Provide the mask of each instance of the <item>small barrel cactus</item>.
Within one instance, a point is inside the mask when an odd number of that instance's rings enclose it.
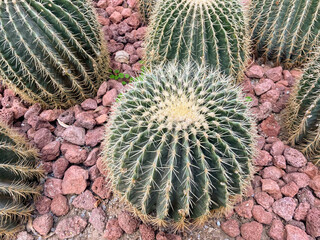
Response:
[[[293,145],[297,144],[301,151],[317,163],[320,164],[320,71],[319,73],[320,65],[320,50],[313,61],[307,65],[302,77],[296,86],[290,100],[284,116],[289,135],[289,142]]]
[[[288,68],[296,67],[307,61],[313,51],[315,46],[320,42],[320,0],[252,0],[251,17],[250,21],[251,33],[251,37],[255,54],[259,57],[263,57],[267,60],[273,61],[279,65],[281,63]]]
[[[2,123],[0,123],[0,238],[7,237],[11,239],[15,233],[21,229],[21,224],[26,222],[31,214],[33,209],[30,203],[35,197],[39,195],[38,180],[42,176],[42,172],[37,167],[37,151],[28,145],[22,136],[6,126]]]
[[[150,16],[153,10],[156,3],[156,0],[139,0],[138,3],[138,8],[141,15],[145,23],[148,23]]]
[[[169,223],[177,229],[182,229],[190,223],[200,224],[215,213],[222,213],[230,207],[237,196],[242,194],[252,174],[252,160],[255,142],[255,131],[254,122],[248,111],[248,105],[239,88],[231,84],[231,78],[226,77],[218,71],[213,71],[197,66],[185,65],[180,68],[171,63],[151,70],[134,82],[130,89],[119,98],[112,110],[112,114],[107,126],[103,160],[111,175],[114,191],[118,193],[138,216],[144,221],[163,226]]]
[[[108,68],[108,55],[102,40],[99,27],[89,1],[83,0],[72,1],[64,0],[8,0],[0,2],[0,76],[4,79],[4,83],[15,91],[26,100],[33,103],[37,102],[46,107],[68,107],[85,99],[94,96]]]
[[[194,61],[200,64],[208,65],[213,69],[219,68],[224,73],[228,75],[232,75],[236,80],[240,80],[243,74],[243,69],[248,59],[249,46],[248,41],[246,25],[246,20],[243,9],[238,0],[161,0],[155,7],[150,24],[146,40],[146,53],[145,62],[151,66],[156,65],[170,61],[181,64],[186,61]]]

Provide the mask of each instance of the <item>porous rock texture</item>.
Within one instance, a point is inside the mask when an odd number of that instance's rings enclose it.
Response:
[[[0,117],[25,135],[36,146],[40,147],[43,168],[46,170],[47,176],[43,181],[44,189],[43,196],[38,199],[33,218],[33,228],[27,227],[18,235],[16,239],[37,239],[41,235],[50,240],[69,238],[74,240],[103,239],[113,240],[120,239],[141,239],[145,240],[214,239],[243,239],[247,240],[258,239],[272,239],[279,240],[292,239],[296,235],[303,239],[315,239],[320,236],[320,174],[319,169],[283,142],[279,114],[284,107],[294,83],[302,73],[294,69],[290,71],[255,62],[248,67],[243,84],[244,92],[251,104],[257,119],[259,135],[259,153],[254,161],[256,172],[252,183],[243,199],[239,199],[236,208],[220,219],[212,219],[201,228],[174,234],[166,229],[156,229],[133,217],[112,193],[108,183],[108,172],[103,168],[99,155],[103,138],[103,126],[108,120],[110,105],[116,100],[112,95],[119,94],[123,88],[121,81],[107,80],[100,86],[97,96],[67,110],[43,110],[37,105],[31,106],[21,100],[9,89],[0,88]],[[94,1],[111,56],[111,67],[133,76],[140,71],[143,52],[143,37],[146,30],[136,9],[136,0],[101,0]],[[126,51],[129,56],[128,62],[122,59],[115,60],[117,51]]]

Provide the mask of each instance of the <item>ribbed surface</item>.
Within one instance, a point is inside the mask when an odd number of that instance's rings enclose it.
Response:
[[[138,3],[138,5],[139,11],[145,23],[148,23],[150,16],[155,6],[156,2],[156,0],[139,0]]]
[[[314,61],[308,64],[300,82],[298,83],[287,108],[286,117],[285,119],[289,119],[286,124],[289,131],[289,141],[293,144],[298,144],[303,153],[304,153],[317,162],[320,163],[320,87],[320,51]]]
[[[100,83],[103,74],[107,70],[107,55],[101,42],[100,33],[95,17],[90,5],[84,0],[73,1],[63,0],[6,0],[0,2],[0,74],[7,84],[30,102],[37,102],[47,107],[51,106],[67,107],[94,95]]]
[[[246,23],[244,14],[238,0],[161,0],[156,6],[150,21],[149,30],[146,41],[146,64],[157,64],[172,60],[177,63],[181,63],[192,60],[209,66],[215,69],[219,68],[225,73],[234,77],[239,80],[242,75],[244,66],[248,58],[248,45],[246,33]]]
[[[206,68],[194,68],[190,65],[182,66],[180,71],[176,65],[166,65],[162,68],[158,68],[144,75],[143,80],[135,82],[132,88],[124,94],[114,108],[107,129],[104,154],[104,160],[112,173],[114,186],[121,196],[131,204],[142,219],[161,225],[173,220],[178,228],[184,228],[184,221],[206,219],[212,210],[222,211],[231,206],[231,199],[242,193],[251,173],[251,163],[254,138],[254,124],[248,111],[248,107],[241,94],[241,90],[230,83],[231,79],[222,76],[218,71],[206,73]]]
[[[252,29],[252,33],[251,38],[253,42],[253,46],[255,53],[259,56],[263,56],[265,59],[274,61],[278,64],[283,63],[286,67],[290,68],[298,66],[305,62],[308,58],[308,55],[313,51],[313,47],[317,46],[317,43],[320,39],[320,0],[253,0],[252,4],[250,26]]]
[[[36,167],[37,165],[37,157],[36,150],[33,149],[27,144],[22,136],[0,123],[0,237],[7,236],[11,236],[20,229],[22,223],[30,216],[33,209],[30,205],[30,201],[34,200],[35,196],[39,195],[38,181],[42,174]]]

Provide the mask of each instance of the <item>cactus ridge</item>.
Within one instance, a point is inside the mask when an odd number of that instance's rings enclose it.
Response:
[[[88,97],[93,96],[107,69],[107,54],[93,10],[90,5],[83,0],[72,2],[61,0],[48,1],[42,0],[25,0],[21,1],[8,0],[0,2],[0,26],[3,30],[0,34],[0,74],[7,85],[15,90],[29,102],[38,102],[47,107],[52,106],[66,107],[83,100]]]
[[[200,64],[209,65],[213,68],[219,68],[224,73],[228,75],[232,75],[235,79],[240,80],[242,76],[243,70],[248,60],[249,49],[249,45],[246,26],[247,20],[242,7],[237,0],[196,0],[162,0],[155,5],[153,13],[151,17],[146,40],[146,53],[145,62],[151,66],[164,63],[170,61],[181,64],[187,61],[194,61]]]
[[[318,163],[320,163],[320,107],[320,50],[315,56],[314,60],[306,66],[302,77],[296,85],[291,97],[284,116],[284,119],[289,119],[286,121],[286,125],[289,135],[289,142],[293,145],[297,144],[299,149],[311,159]]]
[[[230,83],[231,79],[224,76],[218,71],[211,71],[207,74],[207,69],[198,66],[184,65],[178,70],[175,64],[170,64],[163,67],[156,67],[135,82],[129,91],[124,93],[112,109],[112,114],[107,127],[103,160],[111,174],[114,189],[143,221],[162,226],[172,223],[177,230],[188,226],[190,222],[201,224],[213,213],[223,212],[231,207],[233,199],[242,194],[252,174],[251,160],[254,154],[253,148],[255,132],[254,123],[240,89]]]
[[[141,15],[144,22],[147,23],[148,23],[149,19],[157,1],[155,0],[139,0],[138,3],[138,7],[140,14]]]
[[[311,56],[314,50],[314,47],[318,45],[320,40],[320,2],[317,0],[279,0],[253,0],[252,2],[250,23],[251,29],[251,37],[254,52],[260,57],[262,56],[267,60],[271,60],[279,65],[283,63],[285,67],[290,68],[297,67],[306,62]]]
[[[38,180],[44,175],[37,167],[37,151],[31,147],[26,143],[25,139],[13,130],[9,128],[2,123],[0,123],[0,203],[0,237],[13,237],[15,233],[19,231],[23,223],[27,221],[33,210],[30,202],[40,195],[38,184]]]

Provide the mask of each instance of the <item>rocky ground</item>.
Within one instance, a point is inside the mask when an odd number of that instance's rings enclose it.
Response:
[[[245,93],[252,105],[252,111],[256,114],[258,125],[260,154],[254,161],[257,171],[244,199],[237,204],[234,210],[221,219],[212,219],[204,226],[198,229],[175,234],[143,224],[140,220],[131,216],[112,194],[108,186],[108,173],[104,171],[99,157],[104,131],[103,125],[107,122],[110,107],[123,87],[119,81],[111,80],[104,82],[99,89],[97,96],[67,110],[43,110],[37,105],[30,106],[22,101],[9,89],[1,89],[1,102],[0,117],[25,135],[41,152],[41,163],[48,176],[42,181],[43,190],[41,198],[36,202],[36,210],[29,224],[17,236],[17,240],[48,239],[72,239],[76,240],[95,239],[115,240],[119,239],[168,240],[191,239],[236,239],[257,240],[261,239],[290,240],[310,240],[320,237],[320,173],[318,168],[311,163],[298,151],[286,145],[281,139],[280,111],[284,108],[294,82],[302,74],[297,70],[288,71],[278,67],[274,68],[257,63],[253,63],[246,72],[246,79],[243,84]],[[143,55],[143,39],[146,29],[136,11],[136,0],[101,0],[95,3],[112,58],[111,67],[132,76],[139,72],[142,65],[140,61]]]

